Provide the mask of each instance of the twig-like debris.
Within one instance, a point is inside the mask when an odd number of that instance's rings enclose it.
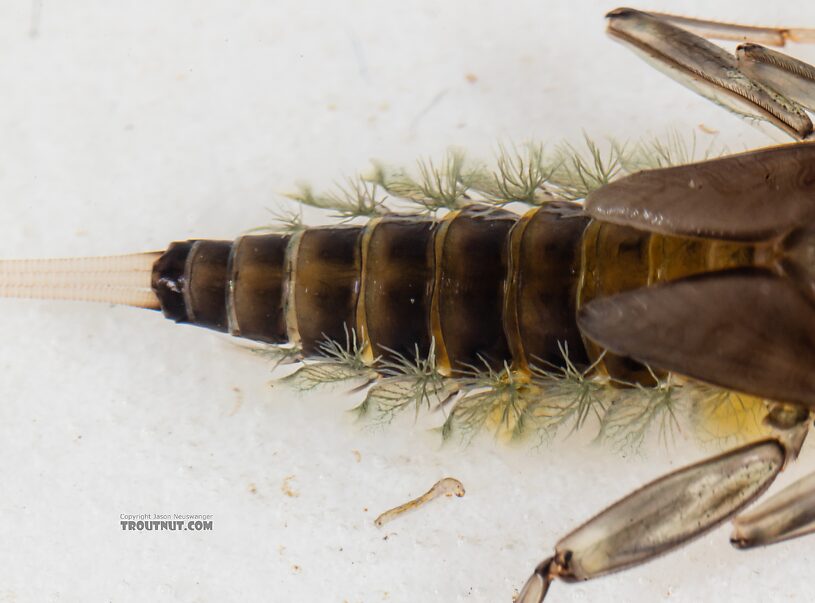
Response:
[[[449,496],[463,497],[466,493],[463,485],[458,479],[447,477],[440,480],[432,486],[430,490],[421,496],[381,514],[374,521],[376,526],[381,527],[386,523],[405,513],[416,509],[426,504],[430,501],[440,496]]]

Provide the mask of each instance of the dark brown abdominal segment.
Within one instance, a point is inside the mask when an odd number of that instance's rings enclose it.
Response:
[[[430,313],[435,266],[433,245],[436,222],[425,219],[388,217],[373,225],[364,252],[363,296],[357,320],[359,330],[371,343],[373,357],[387,357],[396,353],[412,360],[418,352],[420,357],[428,357],[431,342]]]
[[[232,243],[225,241],[194,241],[188,257],[185,268],[187,287],[183,290],[188,314],[190,321],[201,326],[224,332],[228,330],[228,323],[226,310],[227,264]]]
[[[154,264],[152,273],[151,286],[157,297],[163,313],[166,317],[177,322],[189,322],[183,291],[186,286],[185,268],[187,259],[193,243],[189,241],[172,243]]]
[[[284,302],[288,281],[286,267],[286,255],[291,236],[245,236],[236,241],[230,261],[231,304],[229,309],[233,335],[271,343],[284,343],[288,341],[287,328],[284,310]]]
[[[455,371],[483,370],[485,362],[494,368],[500,368],[503,362],[510,358],[509,348],[503,326],[503,303],[508,262],[507,241],[509,232],[517,220],[517,216],[503,211],[463,211],[452,217],[436,249],[440,248],[436,296],[440,334],[436,337],[443,342],[450,368]]]
[[[153,266],[152,287],[158,298],[164,315],[177,322],[187,322],[220,331],[227,331],[228,323],[226,309],[227,266],[232,243],[225,241],[189,241],[173,243]]]
[[[346,345],[348,337],[356,323],[356,309],[360,285],[361,259],[360,239],[363,232],[363,227],[327,227],[307,230],[303,232],[298,248],[292,277],[294,292],[290,301],[296,320],[296,326],[303,352],[307,355],[317,354],[320,350],[320,344],[328,339]]]
[[[518,253],[513,255],[511,286],[515,299],[507,311],[506,321],[515,360],[522,359],[527,363],[548,366],[563,364],[563,351],[568,350],[570,359],[578,365],[586,365],[588,360],[575,322],[578,280],[580,273],[580,240],[589,220],[576,205],[564,203],[552,203],[534,211],[520,238]]]

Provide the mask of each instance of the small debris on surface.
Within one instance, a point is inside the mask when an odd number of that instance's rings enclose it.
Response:
[[[232,391],[235,395],[235,399],[234,404],[231,410],[227,414],[227,416],[234,416],[238,412],[242,405],[243,401],[243,394],[242,390],[238,387],[232,387]]]
[[[296,475],[290,475],[285,477],[281,485],[281,490],[286,496],[290,497],[295,498],[300,496],[300,492],[292,487],[292,481],[296,479]]]
[[[465,491],[463,484],[455,478],[447,477],[440,480],[429,490],[426,493],[419,497],[385,512],[378,516],[374,522],[377,527],[381,527],[386,523],[399,516],[407,512],[415,509],[442,495],[449,497],[454,495],[457,497],[464,497]]]

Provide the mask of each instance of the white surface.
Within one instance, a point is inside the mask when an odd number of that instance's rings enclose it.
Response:
[[[355,401],[339,393],[299,398],[268,384],[268,365],[208,331],[176,326],[149,312],[113,307],[9,300],[2,302],[0,361],[0,601],[385,601],[507,601],[564,532],[639,484],[705,453],[691,443],[631,459],[572,440],[541,449],[505,447],[486,438],[466,448],[439,446],[437,437],[404,421],[381,433],[361,429],[343,412]],[[0,5],[0,200],[0,257],[94,255],[158,249],[186,237],[232,237],[269,219],[266,210],[299,180],[322,186],[365,167],[370,157],[403,164],[457,145],[488,158],[499,141],[578,139],[581,133],[632,139],[671,126],[706,139],[697,124],[721,130],[720,139],[736,149],[768,141],[763,135],[658,74],[603,35],[606,2],[322,2],[43,2]],[[724,528],[677,553],[638,569],[579,585],[554,585],[550,601],[809,601],[815,596],[810,538],[744,554],[730,548]],[[812,3],[739,2],[652,3],[652,8],[752,22],[815,26]],[[120,513],[214,513],[215,530],[208,533],[121,532]],[[464,499],[444,500],[378,530],[371,522],[378,513],[422,492],[443,475],[458,477],[468,489]],[[809,446],[794,473],[813,465]],[[298,497],[281,492],[287,475]],[[792,48],[798,55],[815,59],[814,49]]]

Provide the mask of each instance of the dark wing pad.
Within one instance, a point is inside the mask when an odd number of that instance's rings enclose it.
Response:
[[[761,269],[742,269],[695,276],[655,287],[638,289],[589,302],[578,314],[578,324],[584,334],[614,353],[630,356],[650,365],[738,391],[771,399],[815,406],[815,304],[789,280]]]
[[[639,172],[604,186],[589,195],[586,204],[586,212],[596,219],[660,233],[750,241],[760,241],[781,234],[815,220],[815,143],[794,143],[681,166]]]

